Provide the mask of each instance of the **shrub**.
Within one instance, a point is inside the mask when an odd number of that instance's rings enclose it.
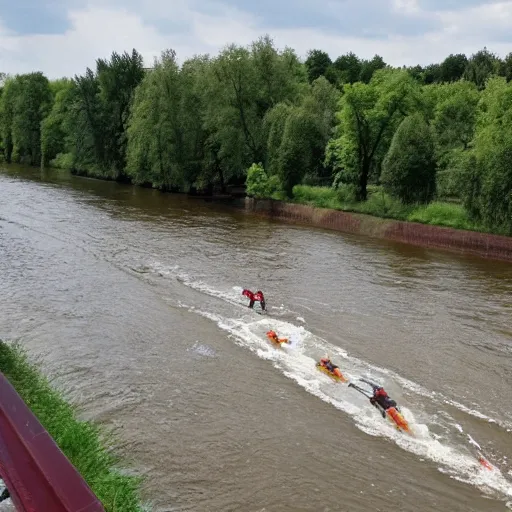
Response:
[[[251,167],[248,169],[246,181],[246,194],[255,198],[281,198],[281,184],[279,178],[274,175],[269,177],[265,171],[261,163],[257,164],[253,163]]]

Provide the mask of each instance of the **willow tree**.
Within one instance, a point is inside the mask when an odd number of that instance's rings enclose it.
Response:
[[[472,215],[491,228],[500,230],[512,236],[512,84],[506,82],[504,77],[489,79],[479,102],[475,135],[466,159],[461,182],[462,194],[465,205]]]
[[[98,96],[101,104],[104,152],[102,165],[109,169],[116,179],[124,179],[125,175],[127,138],[126,134],[127,124],[134,92],[137,87],[144,77],[143,58],[134,48],[130,54],[126,52],[120,54],[113,52],[109,60],[97,59],[97,76],[99,87]]]
[[[48,79],[40,71],[16,76],[6,80],[0,103],[1,129],[6,161],[26,162],[32,165],[39,164],[41,159],[41,123],[51,107],[52,95]]]
[[[426,122],[421,113],[416,113],[405,118],[400,125],[394,135],[388,152],[383,161],[383,168],[380,180],[389,193],[397,197],[407,204],[418,203],[428,203],[435,194],[436,164],[434,141],[431,128]]]
[[[160,61],[155,61],[153,69],[146,77],[136,92],[132,111],[128,126],[128,144],[127,173],[135,183],[151,183],[154,187],[167,190],[181,186],[183,181],[182,169],[184,136],[180,116],[180,104],[183,93],[179,67],[176,61],[176,53],[172,50],[163,51]]]
[[[66,121],[69,117],[72,110],[76,92],[74,81],[66,79],[53,82],[50,84],[54,95],[54,99],[52,107],[48,115],[43,121],[41,125],[41,146],[42,166],[47,165],[58,155],[63,155],[68,151]]]

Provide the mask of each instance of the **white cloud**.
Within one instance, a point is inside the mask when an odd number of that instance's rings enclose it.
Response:
[[[393,0],[392,3],[393,9],[397,12],[408,14],[417,14],[422,12],[419,5],[418,0]]]
[[[148,64],[166,48],[174,48],[182,60],[196,53],[217,53],[221,47],[229,43],[248,44],[259,36],[269,32],[279,47],[290,46],[303,56],[310,48],[322,48],[333,57],[352,51],[362,57],[370,58],[377,52],[388,62],[395,65],[426,64],[442,60],[450,53],[474,53],[485,45],[491,50],[503,55],[512,50],[503,37],[492,37],[498,27],[502,34],[512,33],[512,1],[478,7],[434,13],[421,11],[416,0],[392,0],[388,7],[399,9],[413,19],[435,16],[441,27],[438,31],[408,37],[391,34],[384,40],[367,39],[335,33],[324,28],[286,28],[268,29],[259,18],[235,8],[210,1],[193,4],[193,0],[146,0],[143,7],[140,2],[125,0],[121,6],[121,0],[110,0],[109,6],[91,3],[86,7],[68,10],[70,28],[62,34],[20,35],[12,33],[0,22],[0,71],[14,73],[41,70],[52,78],[83,73],[87,66],[94,67],[96,58],[109,56],[112,51],[129,51],[134,47],[142,54]],[[166,35],[158,29],[165,23],[180,29]]]

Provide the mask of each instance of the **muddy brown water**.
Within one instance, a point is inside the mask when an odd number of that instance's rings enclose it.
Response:
[[[144,497],[156,511],[434,511],[503,511],[512,506],[512,265],[304,227],[297,227],[252,217],[229,207],[141,188],[80,178],[60,172],[5,166],[0,173],[0,338],[20,340],[71,399],[81,404],[84,418],[97,420],[117,431],[120,449],[132,471],[145,475]],[[364,376],[382,384],[401,405],[415,432],[414,438],[400,433],[382,419],[363,396],[343,384],[335,383],[315,369],[314,362],[327,352],[353,382]],[[242,287],[264,290],[269,308],[267,316],[249,311],[241,294]],[[270,328],[291,338],[292,346],[279,350],[266,343],[265,332]],[[496,467],[490,472],[477,463],[479,451]]]

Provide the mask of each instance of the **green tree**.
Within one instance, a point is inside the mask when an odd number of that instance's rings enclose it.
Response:
[[[41,126],[41,144],[42,166],[48,165],[57,155],[65,153],[67,149],[66,139],[67,135],[64,123],[69,116],[75,99],[75,83],[71,80],[67,79],[49,83],[54,94],[54,101],[50,113],[43,120]]]
[[[431,130],[424,118],[419,112],[404,118],[393,137],[391,145],[383,163],[383,168],[380,180],[388,192],[409,204],[419,202],[425,203],[430,201],[434,195],[435,185],[436,165],[434,143]]]
[[[439,65],[439,78],[441,82],[454,82],[461,79],[467,66],[468,62],[466,55],[462,54],[451,54]]]
[[[87,67],[85,74],[74,78],[74,99],[63,121],[63,127],[67,135],[67,151],[71,156],[71,168],[75,173],[107,178],[115,178],[102,167],[105,160],[104,155],[104,146],[105,132],[103,128],[101,104],[99,98],[99,83],[93,71]]]
[[[476,87],[472,82],[462,81],[453,83],[445,84],[439,87],[438,102],[435,107],[433,123],[437,142],[440,147],[446,149],[451,149],[455,147],[461,147],[466,150],[473,137],[475,127],[477,106],[480,96]]]
[[[441,81],[441,68],[439,64],[430,64],[423,69],[422,76],[422,82],[427,85],[430,84],[437,83]]]
[[[350,52],[345,55],[338,57],[335,61],[333,65],[335,69],[339,72],[340,80],[343,83],[347,83],[352,84],[360,80],[362,69],[362,62],[354,53]]]
[[[508,82],[512,80],[512,53],[510,53],[506,55],[506,57],[500,62],[499,69],[499,75],[505,77],[507,81]]]
[[[212,61],[206,85],[206,96],[211,99],[206,104],[204,119],[206,129],[209,135],[209,144],[215,151],[217,147],[219,156],[222,161],[225,174],[228,178],[242,175],[252,162],[264,161],[262,130],[262,120],[258,116],[263,112],[258,107],[256,99],[259,97],[257,71],[251,58],[251,52],[245,48],[232,45],[221,52],[219,56]]]
[[[19,81],[14,78],[8,78],[5,83],[0,101],[0,117],[1,133],[4,150],[4,155],[7,162],[10,163],[12,159],[13,145],[13,136],[12,131],[13,127],[14,111],[16,99],[18,95]]]
[[[309,82],[311,83],[315,80],[321,76],[325,76],[328,70],[332,65],[331,59],[327,53],[321,50],[315,49],[309,51],[305,63],[308,75]]]
[[[112,53],[110,60],[97,59],[97,76],[99,88],[98,94],[101,107],[101,121],[104,134],[103,143],[103,161],[98,162],[107,169],[111,169],[115,179],[125,179],[126,157],[126,147],[127,143],[126,130],[132,100],[135,89],[144,77],[143,58],[134,48],[131,54],[125,52],[121,55],[115,52]]]
[[[271,39],[263,38],[253,44],[250,49],[234,46],[227,47],[211,64],[205,84],[204,128],[208,134],[207,143],[210,154],[214,156],[210,161],[219,162],[226,182],[245,178],[245,171],[252,162],[266,161],[266,139],[264,125],[264,120],[268,111],[280,102],[296,102],[300,100],[303,89],[308,86],[300,81],[304,76],[300,69],[300,63],[294,54],[288,49],[283,52],[276,52]]]
[[[331,174],[332,169],[324,167],[326,145],[332,135],[332,131],[336,121],[336,112],[337,104],[340,94],[328,81],[325,77],[320,77],[310,86],[308,94],[304,95],[299,105],[293,105],[281,103],[269,111],[265,119],[265,134],[267,138],[267,167],[272,175],[278,174],[285,186],[287,193],[291,193],[293,186],[298,183],[306,174],[313,179]],[[291,169],[291,165],[297,165],[296,169]]]
[[[479,89],[483,89],[488,78],[499,73],[500,66],[500,62],[497,56],[489,51],[485,48],[472,55],[468,61],[463,77],[467,80],[471,81],[476,84]]]
[[[265,117],[264,124],[265,135],[267,140],[266,149],[266,167],[272,176],[279,172],[279,159],[281,151],[281,145],[287,120],[294,107],[286,103],[278,103],[273,109],[269,110]]]
[[[286,120],[282,141],[280,147],[280,153],[278,159],[278,175],[283,186],[284,191],[288,197],[292,197],[293,187],[301,182],[307,170],[322,165],[323,147],[323,140],[321,131],[318,123],[306,112],[304,108],[297,108],[292,110]]]
[[[512,84],[506,82],[505,78],[490,78],[481,97],[477,117],[476,131],[472,146],[464,163],[461,183],[462,193],[465,205],[475,218],[481,221],[490,228],[502,230],[512,236]]]
[[[52,96],[48,79],[40,72],[16,76],[17,85],[13,104],[11,132],[12,140],[12,159],[34,165],[41,164],[41,123],[51,107]]]
[[[369,83],[376,72],[386,68],[386,64],[381,56],[376,55],[370,60],[365,60],[361,61],[361,68],[359,80],[364,83]]]
[[[340,152],[336,155],[327,155],[330,161],[340,162],[344,182],[357,184],[357,199],[366,201],[368,181],[371,173],[380,175],[380,164],[386,153],[395,130],[406,115],[417,108],[418,86],[407,71],[382,70],[376,73],[369,84],[357,83],[345,86],[345,91],[340,101],[338,137],[340,143],[328,145],[330,150]]]
[[[127,173],[135,183],[150,183],[156,188],[164,190],[182,189],[186,180],[184,169],[186,159],[185,148],[185,132],[181,114],[184,89],[174,50],[163,51],[160,61],[156,61],[153,68],[136,91],[131,117],[128,124],[128,140]]]

